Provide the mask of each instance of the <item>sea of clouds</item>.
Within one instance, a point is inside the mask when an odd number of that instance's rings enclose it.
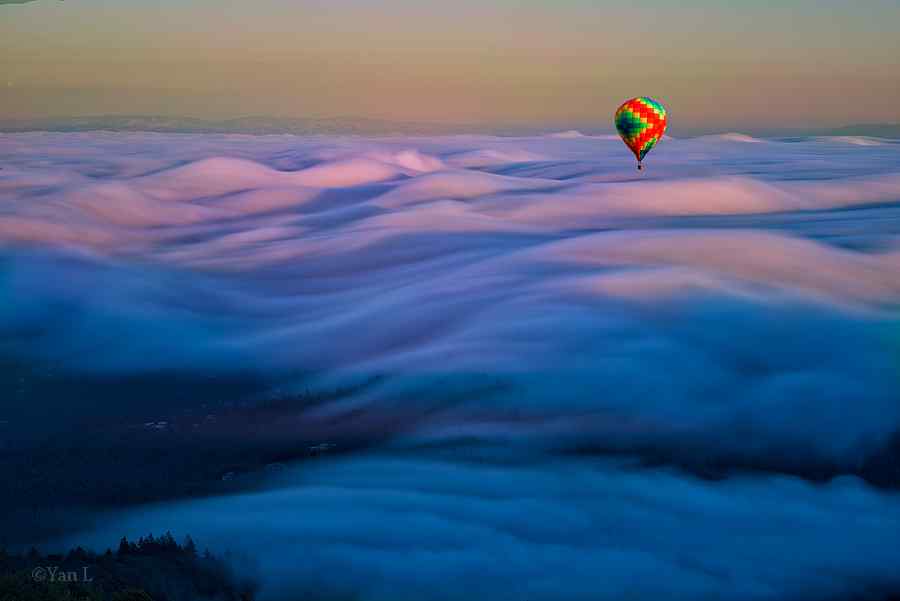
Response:
[[[176,369],[206,373],[252,370],[279,392],[364,385],[354,395],[305,410],[338,424],[366,414],[389,431],[385,447],[290,468],[262,491],[118,513],[78,540],[109,546],[121,535],[173,529],[256,557],[268,599],[285,599],[310,590],[369,599],[817,599],[900,588],[900,494],[856,477],[861,467],[890,449],[900,425],[900,143],[870,138],[755,139],[735,134],[661,142],[640,174],[618,138],[597,136],[386,138],[97,133],[0,134],[0,351],[98,376]],[[725,469],[712,478],[683,467],[709,464]],[[812,472],[837,475],[824,481],[805,477]]]

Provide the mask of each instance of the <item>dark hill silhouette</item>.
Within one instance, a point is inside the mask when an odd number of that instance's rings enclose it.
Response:
[[[252,601],[257,588],[252,579],[246,576],[250,571],[247,565],[240,566],[241,576],[235,570],[236,559],[230,556],[218,557],[209,552],[199,553],[193,540],[188,536],[182,544],[177,543],[169,532],[159,537],[150,535],[135,542],[122,538],[117,550],[98,554],[78,547],[63,555],[43,554],[34,549],[24,554],[9,554],[0,550],[0,599],[22,601]]]

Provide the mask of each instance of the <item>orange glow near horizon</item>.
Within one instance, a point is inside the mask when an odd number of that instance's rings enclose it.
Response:
[[[747,8],[736,2],[692,1],[677,9],[658,0],[631,6],[574,0],[560,2],[496,0],[479,3],[469,0],[439,5],[393,0],[378,3],[361,0],[304,1],[262,0],[226,6],[207,0],[166,0],[150,5],[133,0],[83,0],[63,3],[39,0],[30,3],[0,6],[0,68],[5,76],[0,112],[6,118],[109,114],[152,114],[223,118],[250,115],[309,117],[344,116],[454,123],[532,124],[609,123],[611,112],[624,98],[646,94],[663,100],[672,111],[674,128],[739,128],[817,126],[900,121],[900,41],[892,33],[900,22],[900,8],[894,3],[873,1],[863,15],[831,2],[794,1],[781,6]]]

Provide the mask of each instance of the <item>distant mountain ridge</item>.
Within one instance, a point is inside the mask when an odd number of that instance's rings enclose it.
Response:
[[[48,131],[71,132],[99,130],[132,132],[147,131],[166,133],[292,134],[298,135],[339,134],[374,135],[402,134],[441,135],[455,133],[484,131],[484,127],[475,125],[410,122],[396,122],[385,120],[346,117],[328,118],[300,118],[253,116],[219,120],[210,120],[197,118],[137,115],[101,115],[65,118],[51,118],[16,120],[0,120],[0,132]]]
[[[612,133],[609,128],[580,125],[576,129],[569,124],[535,126],[527,125],[499,125],[394,121],[359,117],[306,118],[251,116],[217,120],[188,117],[148,115],[99,115],[90,116],[26,119],[0,119],[0,133],[47,131],[53,132],[106,131],[135,132],[249,134],[338,135],[444,135],[463,134],[536,135],[575,129],[587,135],[606,134]],[[747,133],[764,137],[803,136],[861,136],[900,139],[900,123],[888,124],[858,124],[833,128],[756,132],[751,129]],[[703,131],[675,134],[689,137],[720,132]]]
[[[818,135],[837,136],[859,136],[889,138],[900,138],[900,122],[893,124],[857,124],[833,129],[825,130]]]

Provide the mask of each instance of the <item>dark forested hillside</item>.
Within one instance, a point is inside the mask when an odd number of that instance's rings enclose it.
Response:
[[[122,539],[117,550],[98,554],[77,548],[64,555],[45,555],[33,550],[25,554],[10,554],[0,550],[0,601],[248,601],[253,599],[256,587],[251,578],[245,574],[238,575],[234,570],[234,557],[219,558],[207,552],[199,553],[194,542],[189,537],[179,545],[169,533],[159,537],[149,536],[134,542]],[[248,571],[248,566],[241,564],[241,571]]]

